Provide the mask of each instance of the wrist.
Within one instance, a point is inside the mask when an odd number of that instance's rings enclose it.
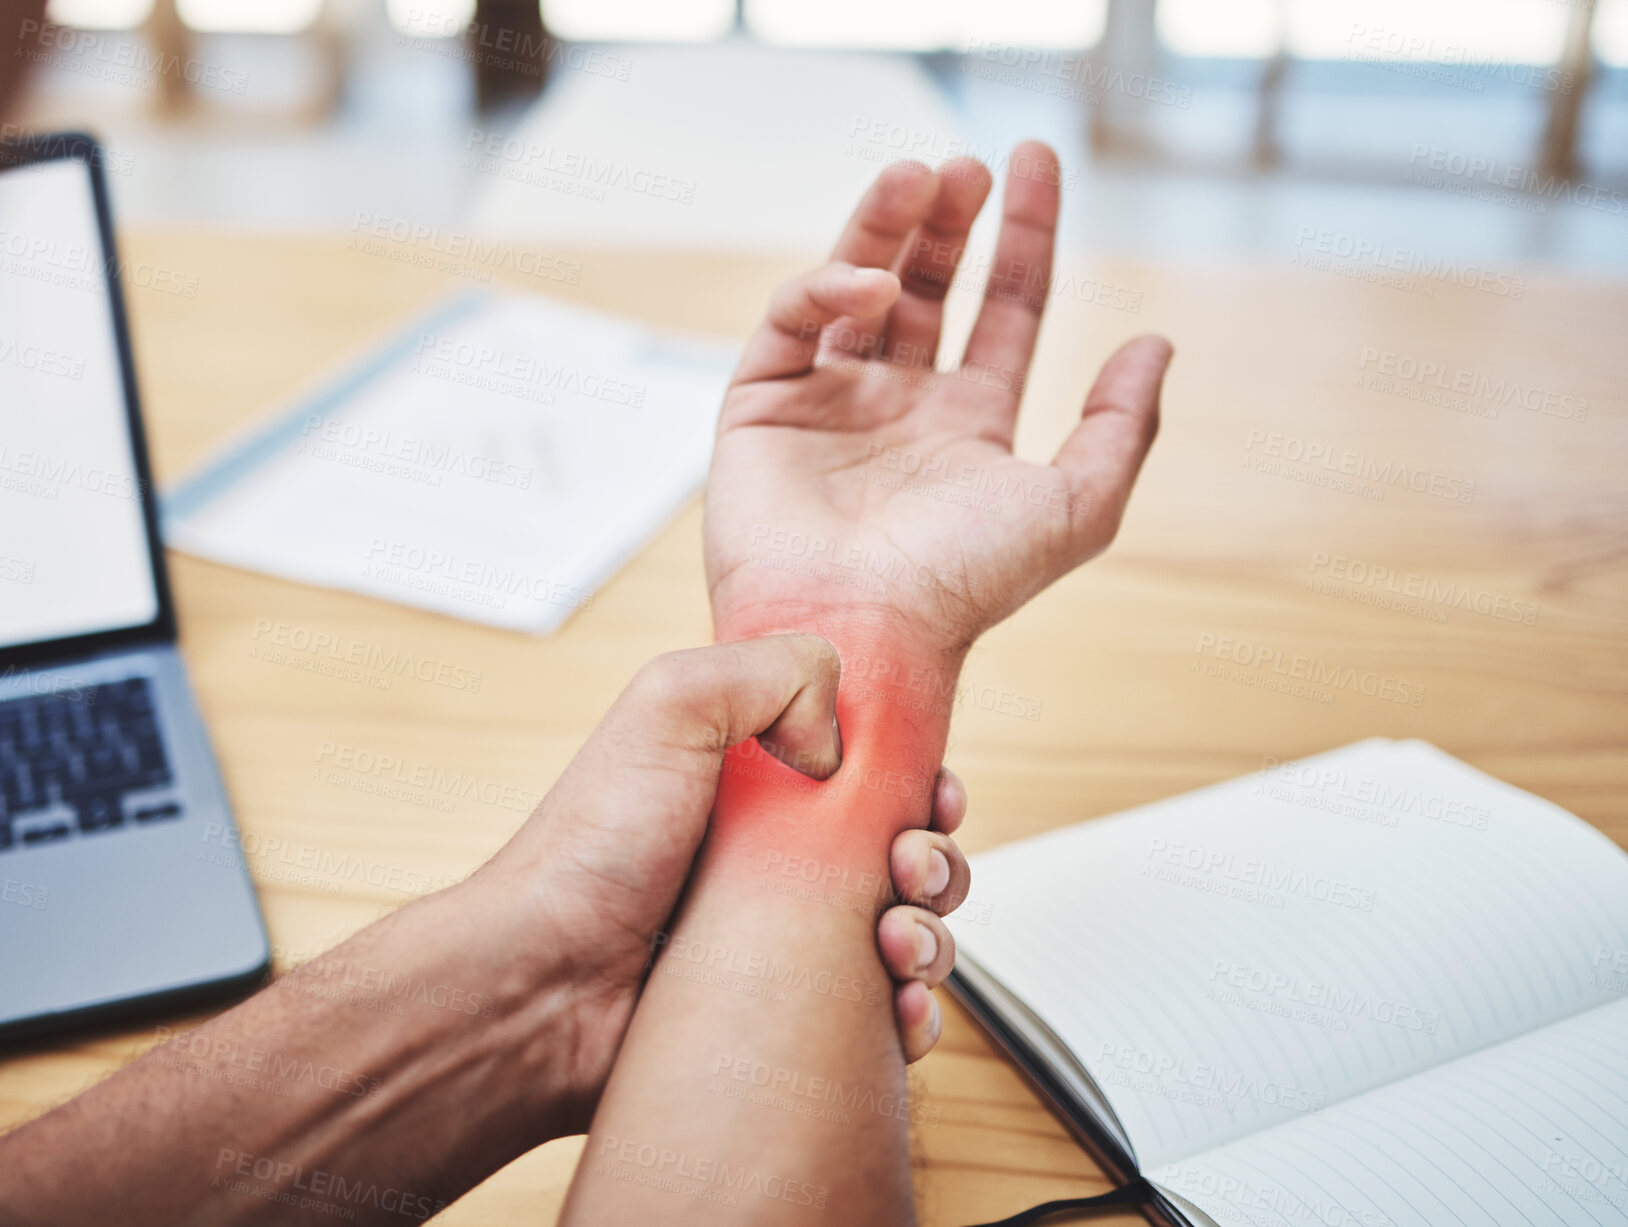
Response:
[[[943,756],[965,650],[940,645],[911,620],[888,607],[853,605],[823,606],[801,602],[757,603],[719,615],[717,629],[720,641],[795,631],[821,634],[836,648],[843,667],[836,704],[843,751],[842,767],[828,780],[817,783],[770,759],[754,742],[735,748],[726,760],[713,821],[714,842],[734,843],[737,827],[751,832],[741,837],[754,847],[777,837],[803,847],[822,846],[832,853],[863,835],[862,848],[882,849],[900,829],[926,825],[930,816],[932,792]]]

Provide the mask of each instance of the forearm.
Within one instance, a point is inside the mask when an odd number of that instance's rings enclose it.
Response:
[[[898,1227],[912,1218],[904,1070],[891,1010],[891,984],[875,950],[875,915],[887,901],[887,847],[898,830],[927,823],[933,782],[942,758],[959,661],[921,651],[893,628],[850,618],[841,626],[816,617],[801,624],[831,639],[844,660],[838,706],[844,749],[842,769],[822,784],[798,775],[749,743],[732,752],[723,773],[707,843],[686,900],[669,932],[656,939],[660,953],[597,1115],[565,1221],[763,1222],[827,1220]],[[785,623],[719,628],[729,637],[782,630]]]
[[[477,937],[484,913],[498,904],[467,883],[404,908],[197,1030],[165,1041],[109,1081],[0,1140],[0,1188],[12,1222],[34,1224],[327,1223],[342,1214],[349,1222],[421,1221],[521,1152],[556,1133],[564,1051],[561,998],[483,955]]]

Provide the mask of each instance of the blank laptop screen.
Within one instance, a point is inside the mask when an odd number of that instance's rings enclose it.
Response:
[[[152,623],[159,611],[127,412],[89,169],[83,161],[62,158],[0,171],[0,648]]]

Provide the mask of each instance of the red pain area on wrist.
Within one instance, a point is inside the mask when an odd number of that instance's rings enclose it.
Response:
[[[843,665],[836,707],[843,748],[842,766],[824,782],[797,771],[797,762],[783,761],[755,739],[732,748],[725,758],[711,825],[714,844],[834,850],[846,847],[857,853],[881,851],[901,829],[927,826],[959,677],[959,662],[909,646],[889,649],[883,637],[865,633],[872,627],[815,623],[801,628],[823,633],[836,646]],[[791,629],[781,624],[764,633]]]

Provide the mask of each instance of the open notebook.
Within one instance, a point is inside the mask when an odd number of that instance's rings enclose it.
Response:
[[[952,924],[960,955],[951,986],[1121,1178],[1140,1172],[1160,1197],[1158,1209],[1174,1223],[1303,1227],[1537,1227],[1628,1223],[1628,856],[1596,830],[1556,806],[1486,776],[1422,742],[1372,740],[1106,818],[1002,847],[974,859],[974,909]]]

